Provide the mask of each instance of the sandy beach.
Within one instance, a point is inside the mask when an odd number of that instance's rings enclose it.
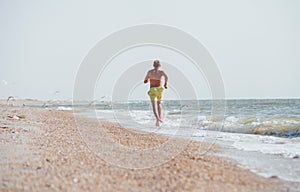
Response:
[[[1,152],[0,169],[1,191],[231,191],[297,191],[299,184],[283,181],[276,177],[266,178],[255,174],[238,166],[229,159],[212,155],[202,155],[197,152],[200,142],[190,142],[182,152],[169,161],[161,165],[145,169],[129,169],[111,165],[103,160],[89,149],[81,137],[75,123],[73,111],[56,110],[48,108],[40,108],[2,105],[0,110]],[[154,147],[165,142],[169,138],[154,133],[140,134],[135,131],[128,130],[108,122],[102,122],[102,128],[123,145],[129,148],[145,148]],[[100,123],[96,120],[86,118],[82,128],[88,129]],[[214,145],[210,152],[222,153],[222,147]]]

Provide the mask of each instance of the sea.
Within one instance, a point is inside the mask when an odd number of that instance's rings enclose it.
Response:
[[[217,131],[225,132],[251,134],[262,135],[269,135],[278,137],[291,138],[300,137],[300,99],[251,99],[247,100],[230,100],[214,102],[210,100],[186,100],[182,101],[176,100],[170,100],[162,101],[163,116],[164,122],[163,126],[168,127],[193,128],[201,130],[211,130],[214,126]],[[89,106],[97,112],[98,118],[106,118],[110,121],[117,121],[125,124],[129,126],[150,126],[155,124],[152,107],[149,101],[128,101],[124,102],[105,102]],[[105,115],[113,112],[114,116]],[[125,121],[122,117],[126,117]]]

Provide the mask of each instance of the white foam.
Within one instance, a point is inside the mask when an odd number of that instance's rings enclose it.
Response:
[[[57,107],[57,110],[69,110],[67,111],[72,110],[74,109],[72,107],[68,107],[61,106]]]
[[[247,151],[256,151],[267,154],[271,154],[280,155],[288,158],[292,158],[298,156],[300,156],[300,142],[293,142],[289,139],[270,136],[264,136],[249,135],[245,136],[242,136],[239,141],[236,141],[233,145],[235,148]]]

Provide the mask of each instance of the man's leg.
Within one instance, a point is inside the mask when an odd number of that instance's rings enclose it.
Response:
[[[159,115],[158,117],[156,106],[157,102],[155,101],[151,101],[153,112],[156,118],[156,126],[159,126]]]
[[[161,100],[157,101],[158,111],[158,115],[161,122],[162,122],[162,110],[161,101],[159,101]]]

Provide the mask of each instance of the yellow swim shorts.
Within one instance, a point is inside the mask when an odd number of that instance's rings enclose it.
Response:
[[[164,91],[164,88],[160,87],[151,87],[149,91],[148,90],[148,94],[150,97],[151,101],[155,101],[157,99],[159,101],[161,100],[163,91]]]

